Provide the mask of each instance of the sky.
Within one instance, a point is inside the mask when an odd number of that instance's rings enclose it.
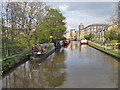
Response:
[[[66,21],[66,25],[67,31],[71,31],[69,30],[74,29],[77,31],[79,30],[79,25],[82,24],[86,27],[87,26],[91,24],[108,24],[108,17],[113,15],[114,14],[116,9],[115,7],[118,2],[118,0],[112,0],[108,2],[108,0],[102,0],[102,3],[100,0],[96,0],[99,2],[97,2],[93,0],[93,2],[90,0],[90,2],[87,1],[89,0],[84,0],[85,2],[78,0],[80,1],[74,0],[70,0],[72,1],[68,0],[67,1],[65,0],[47,0],[49,1],[45,0],[33,0],[34,2],[41,1],[54,8],[59,8],[61,12],[66,18],[65,23]],[[31,0],[26,0],[29,1],[33,1]],[[15,0],[16,2],[18,1],[16,0]],[[116,2],[113,2],[114,1]]]
[[[67,31],[71,31],[69,30],[74,29],[77,31],[79,30],[79,25],[82,24],[86,27],[87,26],[91,24],[108,24],[108,17],[113,15],[115,12],[115,5],[118,3],[116,2],[46,2],[47,5],[49,5],[54,8],[59,8],[61,12],[63,15],[64,16],[66,17],[66,21],[65,19]]]

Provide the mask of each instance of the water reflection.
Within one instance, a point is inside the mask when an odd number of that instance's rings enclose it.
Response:
[[[3,87],[6,88],[12,87],[13,88],[54,88],[56,87],[69,88],[113,88],[118,87],[118,61],[114,58],[95,49],[87,45],[80,45],[80,42],[76,41],[72,41],[67,48],[65,48],[57,49],[56,52],[51,55],[46,59],[40,60],[34,60],[28,61],[25,63],[19,66],[3,77]]]
[[[68,49],[69,53],[67,56],[69,59],[67,63],[67,65],[71,68],[68,70],[71,74],[72,72],[72,77],[77,76],[75,77],[79,76],[79,78],[82,78],[75,81],[77,82],[73,82],[77,84],[75,85],[70,85],[73,86],[69,88],[72,88],[78,86],[82,88],[86,88],[87,87],[89,88],[96,87],[100,88],[100,86],[105,87],[118,87],[118,63],[117,59],[112,57],[109,55],[103,53],[87,45],[80,45],[80,43],[78,42],[72,42],[69,47],[73,52],[74,50],[74,53],[70,53],[70,52]],[[67,83],[74,80],[72,80],[72,79],[68,77],[69,80],[68,81],[63,87],[67,86],[68,85]],[[83,83],[84,81],[88,81],[84,84]],[[88,80],[92,78],[95,80]],[[79,74],[82,73],[83,75]],[[76,73],[73,72],[77,71],[76,72]],[[98,76],[99,78],[99,79],[97,78]],[[82,79],[83,77],[84,79],[84,80]],[[99,82],[99,83],[97,82],[98,80]],[[78,50],[79,47],[79,52]],[[92,76],[91,74],[92,71]],[[84,71],[84,75],[83,73]],[[68,75],[70,75],[69,73]],[[78,69],[80,70],[77,70]],[[85,77],[86,76],[88,77]],[[92,82],[94,83],[91,83]],[[95,85],[97,86],[94,86]]]
[[[71,41],[71,42],[68,47],[69,48],[74,51],[75,50],[79,47],[80,43],[79,45],[79,42],[76,41],[76,42]]]
[[[44,60],[35,60],[29,61],[18,67],[11,73],[9,73],[3,80],[3,84],[4,82],[3,87],[6,88],[32,88],[30,87],[35,88],[44,88],[51,87],[51,88],[60,86],[61,85],[62,85],[65,80],[66,76],[66,73],[64,69],[66,68],[66,67],[64,63],[65,58],[66,58],[64,54],[64,50],[63,49],[62,54],[58,53],[55,53],[46,59],[46,61]]]
[[[108,63],[106,64],[111,65],[109,66],[117,69],[118,69],[118,63],[117,59],[112,57],[112,56],[105,54],[93,48],[88,46],[88,45],[85,44],[81,45],[79,41],[75,41],[77,42],[71,42],[69,46],[69,47],[71,50],[75,50],[79,48],[80,53],[81,51],[80,56],[86,58],[87,57],[91,59],[92,60],[97,61],[95,62],[99,62]]]

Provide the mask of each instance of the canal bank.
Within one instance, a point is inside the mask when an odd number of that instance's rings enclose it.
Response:
[[[120,57],[120,53],[118,52],[116,52],[111,49],[106,49],[100,46],[99,46],[96,44],[90,41],[88,41],[88,45],[100,51],[112,56],[118,59],[119,61]]]
[[[76,41],[71,41],[71,42],[68,47],[62,47],[60,51],[56,51],[46,58],[41,60],[29,60],[24,63],[19,65],[2,76],[2,87],[5,88],[117,88],[118,86],[118,63],[117,59],[100,51],[93,48],[88,45],[80,45],[80,42]]]
[[[0,74],[5,74],[5,73],[13,68],[14,68],[20,64],[21,64],[27,61],[27,59],[28,61],[30,57],[29,56],[30,51],[26,51],[28,52],[24,52],[23,54],[20,54],[10,58],[11,57],[4,59],[2,62],[1,60],[2,64],[1,73]]]
[[[1,75],[6,73],[10,70],[16,67],[21,64],[25,63],[26,61],[31,60],[31,50],[28,51],[18,55],[12,56],[2,60],[0,63],[2,63],[2,68],[0,68],[1,72],[0,73]],[[35,58],[34,56],[32,57],[34,61],[34,59],[42,59],[47,57],[52,54],[55,50],[54,44],[50,44],[50,47],[48,43],[47,46],[46,45],[45,43],[45,45],[43,44],[41,45],[42,47],[45,46],[49,48],[47,50],[45,53],[42,57]]]
[[[34,57],[35,56],[30,56],[30,60],[41,59],[43,59],[49,56],[50,55],[54,52],[55,52],[55,47],[52,48],[44,54],[40,56]]]

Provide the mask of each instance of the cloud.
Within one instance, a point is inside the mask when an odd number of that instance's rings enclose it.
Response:
[[[91,24],[106,24],[106,19],[104,18],[98,17],[100,18],[93,17],[95,18],[88,18],[84,19],[80,18],[75,17],[77,18],[68,17],[66,20],[67,23],[66,28],[67,26],[67,31],[71,30],[69,29],[74,29],[78,31],[79,30],[79,26],[81,22],[85,27]]]
[[[80,22],[80,19],[76,18],[68,18],[66,19],[67,25],[66,24],[67,28],[67,31],[71,30],[69,29],[74,29],[78,30]]]
[[[115,10],[115,6],[116,2],[64,2],[66,3],[62,2],[53,2],[55,3],[51,3],[50,5],[60,9],[63,14],[66,18],[66,22],[67,22],[66,26],[68,31],[71,29],[76,29],[76,30],[80,29],[78,28],[80,23],[82,23],[86,26],[92,24],[106,24],[107,20],[106,20],[108,16],[110,16],[114,14]]]
[[[116,2],[58,2],[56,3],[55,1],[54,3],[50,3],[50,5],[55,7],[55,6],[61,10],[62,11],[67,13],[68,12],[72,12],[79,11],[79,13],[83,13],[87,15],[96,16],[101,16],[110,15],[114,13],[115,6],[114,5],[118,3]]]
[[[70,7],[66,10],[73,12],[75,11],[79,11],[79,13],[84,13],[88,15],[95,16],[103,16],[112,14],[114,12],[114,8],[113,5],[117,3],[111,2],[74,2],[70,3],[64,3]]]
[[[67,10],[69,6],[65,4],[64,5],[60,5],[59,8],[61,11],[67,11]]]

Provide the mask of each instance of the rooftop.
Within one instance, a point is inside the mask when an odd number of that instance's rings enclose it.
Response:
[[[107,24],[90,24],[93,25],[109,25]]]

